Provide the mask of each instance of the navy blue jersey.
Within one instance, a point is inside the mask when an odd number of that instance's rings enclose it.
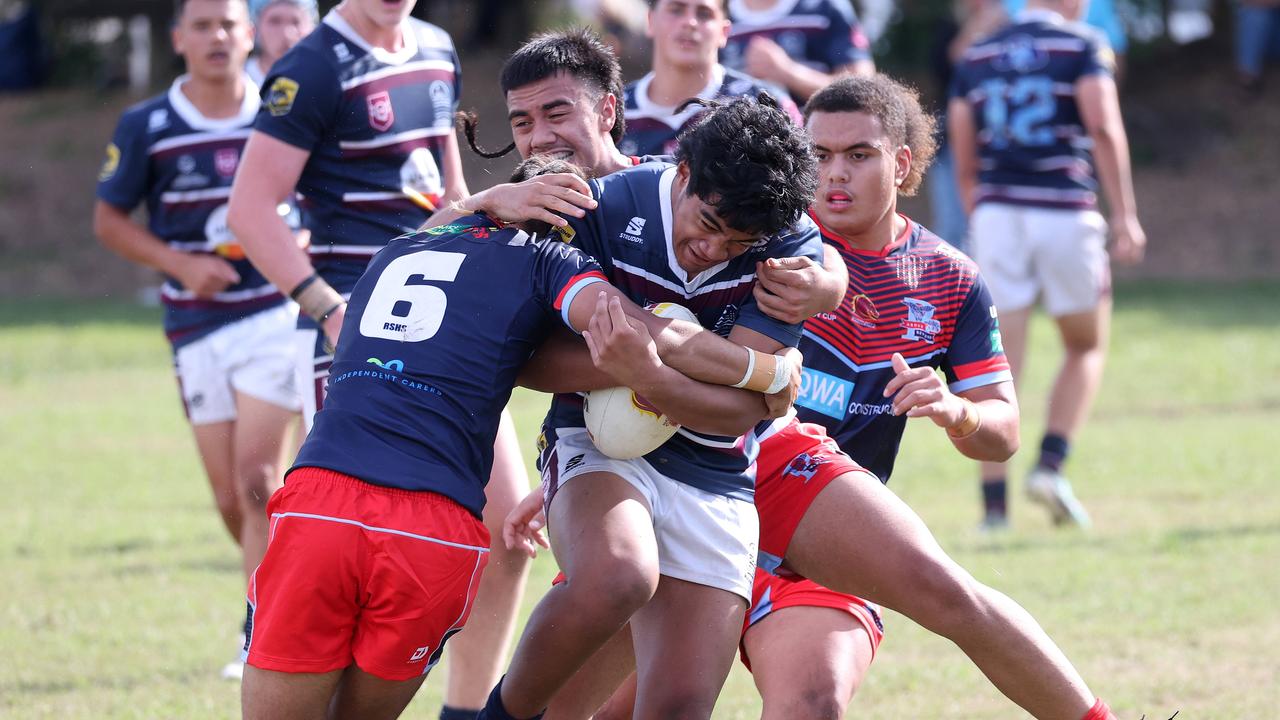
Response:
[[[950,94],[967,100],[973,111],[979,160],[976,202],[996,202],[1058,208],[1095,208],[1097,187],[1092,161],[1092,142],[1083,126],[1076,98],[1077,81],[1089,75],[1113,73],[1113,54],[1100,34],[1084,25],[1064,21],[1060,15],[1042,9],[1022,13],[1015,23],[969,48],[956,69]]]
[[[442,174],[444,145],[453,132],[453,118],[460,92],[460,67],[451,39],[442,29],[410,18],[403,27],[405,47],[395,54],[369,45],[335,11],[328,14],[318,28],[275,63],[268,74],[263,91],[263,106],[253,129],[311,153],[297,184],[312,236],[310,252],[318,273],[341,293],[349,291],[371,257],[393,237],[419,228],[430,214],[411,199],[405,187],[437,204],[445,191]]]
[[[747,8],[741,0],[729,0],[729,13],[732,24],[728,41],[720,55],[722,63],[735,70],[745,71],[745,52],[751,38],[759,36],[771,39],[785,50],[791,58],[807,66],[825,73],[832,73],[853,63],[871,59],[870,44],[858,21],[850,0],[779,0],[772,9],[758,11]]]
[[[558,319],[568,324],[567,311],[575,294],[588,284],[605,281],[597,264],[583,253],[558,241],[536,239],[512,227],[500,228],[485,216],[471,215],[446,225],[396,238],[374,257],[352,293],[331,372],[327,397],[293,467],[320,467],[352,475],[373,484],[415,491],[432,491],[452,498],[480,518],[500,415],[508,400],[518,371]]]
[[[245,99],[237,116],[218,120],[203,116],[180,89],[190,76],[177,78],[168,92],[132,106],[121,116],[99,176],[97,198],[127,213],[145,201],[150,232],[177,250],[195,254],[216,254],[232,263],[241,280],[210,298],[197,298],[174,278],[167,277],[161,289],[165,332],[175,349],[202,337],[228,323],[285,303],[285,299],[250,263],[226,224],[227,204],[238,162],[258,108],[258,87],[246,78]],[[282,213],[297,227],[297,211],[285,205]]]
[[[820,264],[823,252],[817,227],[805,217],[796,227],[762,242],[746,253],[691,277],[678,265],[672,243],[671,191],[677,168],[669,163],[651,162],[588,182],[599,205],[582,219],[570,218],[570,229],[562,233],[599,262],[611,283],[641,307],[662,302],[675,302],[693,311],[703,326],[725,337],[738,324],[793,347],[799,342],[801,326],[787,324],[765,315],[756,305],[753,295],[756,262],[773,257],[807,256]],[[713,436],[681,428],[671,440],[643,458],[666,476],[713,493],[750,500],[754,486],[754,461],[759,447],[754,431],[741,438]],[[581,395],[563,394],[555,396],[543,430],[549,446],[554,446],[556,428],[584,428]]]
[[[836,312],[819,314],[805,323],[800,348],[805,356],[802,385],[795,407],[800,420],[823,425],[846,453],[885,482],[891,474],[907,418],[891,414],[892,398],[883,397],[883,390],[895,375],[890,362],[893,353],[901,353],[910,365],[942,368],[953,394],[1013,379],[1001,343],[995,307],[974,262],[921,226],[909,220],[904,234],[878,254],[853,248],[832,233],[824,232],[825,239],[839,250],[850,274],[847,293]]]
[[[626,86],[624,94],[624,110],[626,132],[618,147],[622,153],[633,156],[652,156],[673,155],[676,149],[678,135],[706,109],[695,104],[678,113],[676,107],[658,106],[649,99],[648,90],[653,78],[653,72]],[[744,96],[753,98],[765,91],[778,100],[783,109],[798,124],[802,124],[802,118],[798,109],[785,92],[741,73],[716,65],[706,87],[696,97],[709,100],[725,100]]]

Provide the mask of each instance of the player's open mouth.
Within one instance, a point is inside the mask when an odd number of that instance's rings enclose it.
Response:
[[[852,204],[852,200],[849,194],[842,191],[831,191],[826,194],[826,204],[832,209],[838,210],[847,208]]]
[[[224,51],[215,51],[207,54],[207,60],[214,62],[225,62],[229,60],[229,53]]]
[[[570,160],[574,153],[572,149],[564,148],[559,148],[555,149],[549,150],[542,153],[561,160]]]

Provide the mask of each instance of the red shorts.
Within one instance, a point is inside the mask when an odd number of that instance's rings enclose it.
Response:
[[[247,645],[247,664],[263,669],[299,673],[324,673],[355,665],[385,680],[406,680],[423,675],[440,659],[444,643],[466,624],[488,556],[489,534],[482,522],[457,503],[443,495],[376,486],[347,475],[317,468],[302,468],[289,474],[286,484],[269,500],[270,534],[266,556],[249,581],[248,598],[251,614]]]
[[[868,472],[845,454],[821,425],[794,421],[762,442],[757,460],[755,502],[760,520],[760,565],[766,570],[774,570],[783,559],[798,525],[816,496],[835,478],[849,472]]]
[[[864,627],[871,641],[873,658],[883,637],[883,625],[878,606],[854,595],[843,594],[829,589],[800,576],[780,576],[757,569],[754,581],[751,607],[744,620],[743,635],[753,625],[777,610],[790,607],[822,607],[844,611],[851,615]],[[749,671],[751,664],[744,645],[740,645],[740,658]]]

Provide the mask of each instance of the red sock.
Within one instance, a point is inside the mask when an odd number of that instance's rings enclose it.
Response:
[[[1086,713],[1081,720],[1119,720],[1108,706],[1101,698],[1097,698],[1094,704]]]

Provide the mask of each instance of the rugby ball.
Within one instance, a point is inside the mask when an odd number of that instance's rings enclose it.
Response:
[[[589,437],[600,452],[614,459],[625,460],[637,458],[654,451],[673,436],[679,427],[655,407],[628,387],[615,387],[586,392],[584,400],[584,420]],[[697,316],[685,307],[673,303],[661,303],[649,309],[654,315],[698,323]]]

